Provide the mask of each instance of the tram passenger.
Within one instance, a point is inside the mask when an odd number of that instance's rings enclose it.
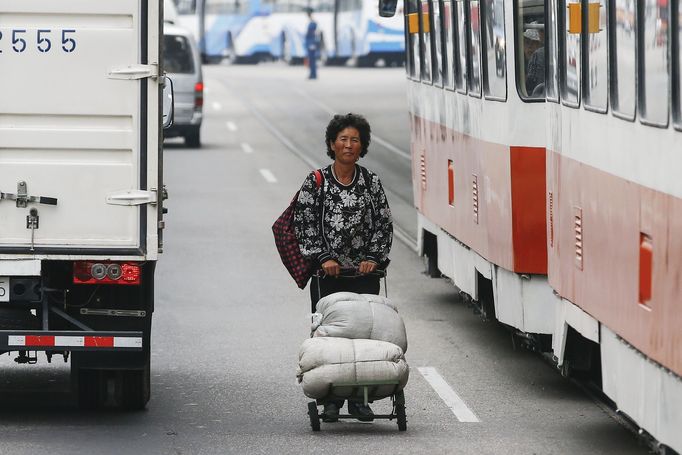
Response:
[[[536,22],[531,22],[532,28],[528,28],[524,33],[524,55],[526,58],[526,79],[525,83],[527,95],[533,97],[540,97],[544,96],[545,73],[544,30],[541,25]]]
[[[327,155],[333,160],[332,164],[321,170],[323,179],[319,187],[313,173],[306,179],[299,193],[294,218],[294,225],[302,255],[315,261],[324,273],[323,277],[310,285],[310,294],[313,307],[321,297],[340,291],[376,294],[380,292],[380,278],[375,275],[366,275],[352,280],[338,279],[342,269],[353,269],[362,275],[384,268],[388,265],[393,233],[392,216],[379,176],[356,163],[367,154],[371,138],[371,127],[363,116],[350,113],[345,115],[335,115],[328,124],[325,135]],[[348,411],[360,420],[373,420],[372,410],[361,401],[348,400]],[[342,400],[325,403],[325,421],[336,421],[339,411],[343,404]],[[353,289],[346,289],[351,281]]]

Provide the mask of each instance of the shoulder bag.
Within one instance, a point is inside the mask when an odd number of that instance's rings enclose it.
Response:
[[[284,265],[300,289],[304,289],[308,281],[315,271],[314,269],[315,265],[313,261],[304,258],[300,251],[298,239],[297,239],[294,226],[294,214],[299,192],[297,192],[289,205],[273,224],[272,229],[274,235],[276,248]],[[322,174],[320,170],[315,170],[316,187],[320,188],[323,178]]]

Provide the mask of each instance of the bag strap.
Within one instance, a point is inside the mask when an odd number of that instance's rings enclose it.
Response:
[[[313,171],[315,177],[316,183],[316,188],[319,189],[321,185],[323,180],[323,176],[320,169],[316,169],[318,170]]]

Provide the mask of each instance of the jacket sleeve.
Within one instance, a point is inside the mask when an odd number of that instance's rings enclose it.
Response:
[[[388,256],[392,245],[393,233],[393,229],[392,216],[386,196],[379,178],[376,174],[370,174],[370,180],[369,193],[372,200],[373,208],[373,216],[374,232],[370,241],[367,259],[375,262],[381,265],[386,265],[389,261]]]
[[[312,260],[316,260],[322,263],[331,258],[320,231],[321,201],[322,188],[317,188],[316,180],[314,173],[311,173],[304,182],[299,192],[294,215],[294,226],[296,235],[301,253],[305,258]]]

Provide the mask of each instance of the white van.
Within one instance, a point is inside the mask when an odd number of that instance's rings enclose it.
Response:
[[[172,80],[174,92],[174,120],[170,128],[164,130],[164,138],[184,137],[185,143],[188,147],[198,148],[201,144],[200,137],[200,131],[203,115],[203,82],[200,55],[193,37],[189,31],[165,21],[164,26],[164,37],[163,56],[164,68],[168,77]]]

